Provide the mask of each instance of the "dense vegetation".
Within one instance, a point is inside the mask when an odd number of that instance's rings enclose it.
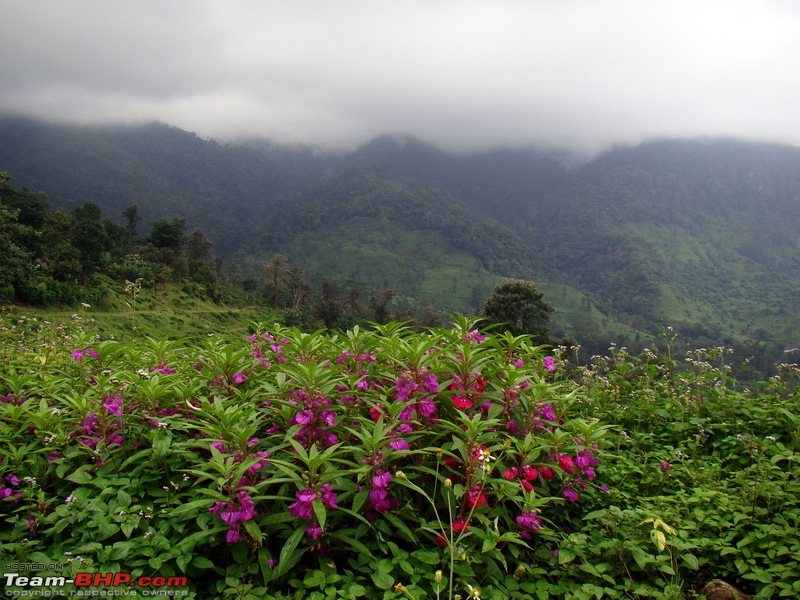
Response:
[[[500,150],[465,155],[449,154],[406,137],[382,137],[349,154],[252,142],[238,146],[221,144],[163,125],[88,128],[50,125],[22,119],[0,118],[0,167],[13,175],[18,185],[47,192],[53,207],[69,212],[91,202],[118,224],[123,211],[137,204],[143,231],[159,220],[184,219],[188,230],[201,229],[225,264],[216,274],[260,287],[264,268],[277,253],[305,272],[317,287],[324,277],[336,282],[343,297],[355,289],[366,304],[390,288],[401,313],[419,313],[427,307],[440,311],[475,312],[496,283],[508,277],[534,279],[554,306],[553,324],[558,336],[572,334],[594,353],[602,351],[612,339],[641,349],[657,335],[659,319],[674,324],[698,347],[722,344],[736,348],[737,357],[754,356],[762,373],[800,338],[800,318],[792,309],[800,292],[797,189],[800,185],[798,148],[723,140],[661,141],[612,150],[589,161],[540,150]]]
[[[687,352],[671,330],[664,330],[658,346],[635,356],[622,347],[581,367],[572,355],[535,345],[530,337],[482,331],[469,319],[422,332],[397,324],[327,334],[258,323],[234,342],[212,337],[195,344],[140,334],[131,342],[102,339],[86,328],[86,314],[67,326],[16,311],[3,312],[0,327],[0,500],[0,557],[6,562],[54,565],[21,575],[74,577],[78,573],[121,573],[149,577],[159,589],[201,598],[663,598],[695,598],[702,585],[717,576],[761,599],[797,597],[800,592],[800,543],[793,534],[800,526],[800,372],[795,365],[781,365],[779,374],[755,389],[745,389],[730,377],[729,354],[724,348]],[[15,578],[5,589],[26,591]]]

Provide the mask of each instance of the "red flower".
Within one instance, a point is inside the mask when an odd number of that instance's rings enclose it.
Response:
[[[542,467],[540,470],[541,476],[546,480],[550,480],[556,477],[556,473],[555,470],[549,467]]]
[[[524,476],[527,481],[532,481],[538,478],[539,474],[537,470],[529,465],[525,465],[523,468],[523,472]]]
[[[371,417],[374,422],[378,422],[380,419],[382,415],[381,411],[374,407],[370,407],[370,409],[369,409]]]
[[[455,407],[460,410],[466,410],[472,408],[473,402],[470,398],[464,395],[454,395],[453,398],[453,402]]]
[[[469,522],[462,519],[457,519],[453,521],[452,528],[454,532],[459,533],[467,530],[470,526]]]
[[[516,467],[512,467],[514,468],[503,470],[503,474],[506,480],[511,481],[516,479],[518,475],[518,470]]]
[[[566,473],[571,473],[573,469],[573,460],[570,456],[566,455],[561,455],[559,458],[559,465],[563,471],[568,472]]]

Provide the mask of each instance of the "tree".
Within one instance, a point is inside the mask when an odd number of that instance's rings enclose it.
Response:
[[[180,253],[183,248],[185,241],[186,221],[181,218],[174,218],[161,220],[154,222],[151,231],[149,238],[150,243],[157,248],[161,248],[170,250],[177,254]]]
[[[487,320],[500,325],[500,331],[507,331],[515,335],[530,334],[537,344],[552,344],[549,332],[549,323],[550,317],[554,310],[551,304],[543,300],[543,294],[530,282],[519,280],[510,280],[499,284],[495,287],[486,302],[481,313]]]
[[[131,241],[135,240],[138,236],[137,225],[141,218],[139,215],[139,209],[137,204],[133,204],[121,213],[126,218],[129,234]]]
[[[322,319],[326,328],[333,329],[338,319],[343,315],[344,311],[339,295],[339,289],[337,284],[332,280],[324,278],[321,282],[319,296],[315,307],[315,311],[318,317]]]

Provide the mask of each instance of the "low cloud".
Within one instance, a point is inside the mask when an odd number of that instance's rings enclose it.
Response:
[[[800,144],[800,124],[794,115],[800,102],[800,4],[757,0],[644,2],[630,0],[502,1],[314,2],[182,0],[169,2],[80,0],[4,0],[0,15],[5,26],[0,49],[5,59],[0,66],[0,111],[78,122],[132,122],[158,120],[222,140],[261,135],[279,141],[352,147],[384,132],[406,132],[453,150],[505,145],[543,144],[591,153],[615,143],[635,143],[649,137],[725,135]]]

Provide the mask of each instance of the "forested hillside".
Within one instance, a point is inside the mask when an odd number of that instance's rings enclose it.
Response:
[[[136,204],[143,232],[159,219],[184,218],[189,230],[199,228],[213,244],[219,263],[250,281],[265,277],[265,266],[278,253],[313,277],[335,279],[343,289],[392,289],[397,302],[421,302],[441,310],[475,311],[495,283],[509,277],[535,280],[555,307],[556,331],[601,345],[613,340],[643,344],[668,323],[699,344],[731,344],[775,358],[800,340],[800,148],[730,140],[667,140],[611,150],[588,161],[543,149],[504,149],[468,154],[447,153],[413,138],[385,135],[352,152],[329,152],[307,147],[283,147],[259,140],[226,145],[165,125],[86,128],[0,118],[0,169],[11,174],[14,185],[47,194],[51,207],[71,210],[91,201],[113,220],[124,225],[123,211]]]

